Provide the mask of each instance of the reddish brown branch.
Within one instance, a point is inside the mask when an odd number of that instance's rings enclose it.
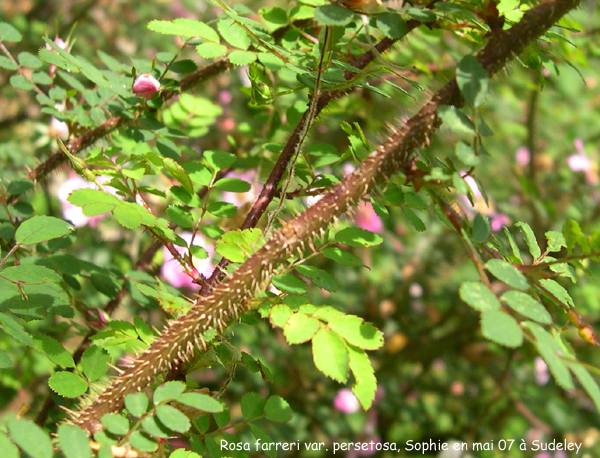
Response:
[[[131,119],[120,116],[113,116],[101,125],[84,133],[68,142],[67,147],[72,154],[77,154],[82,150],[88,147],[98,140],[106,136],[118,128],[131,122]],[[207,80],[223,72],[232,67],[232,65],[227,59],[223,58],[218,60],[207,66],[185,77],[180,83],[180,91],[166,91],[161,94],[161,97],[164,102],[168,101],[180,93],[190,89],[194,85]],[[34,181],[38,181],[44,178],[66,160],[66,156],[61,151],[54,154],[27,175],[27,178]],[[7,196],[7,203],[11,204],[19,196]]]

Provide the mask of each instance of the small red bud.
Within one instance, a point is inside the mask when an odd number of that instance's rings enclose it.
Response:
[[[593,345],[598,345],[594,332],[591,326],[587,325],[585,325],[579,329],[579,334],[582,339],[589,343]]]
[[[142,74],[136,78],[132,89],[133,93],[137,96],[143,96],[147,100],[153,97],[156,92],[160,89],[160,85],[159,81],[154,78],[151,74]]]

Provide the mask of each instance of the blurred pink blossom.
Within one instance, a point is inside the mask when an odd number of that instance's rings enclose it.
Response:
[[[163,254],[164,260],[161,269],[161,273],[164,279],[175,288],[180,288],[197,289],[198,285],[192,283],[192,278],[183,271],[183,267],[172,255],[165,246],[163,248]],[[204,259],[193,258],[193,263],[198,272],[207,276],[211,274],[214,267],[211,262],[211,257],[214,252],[214,246],[206,241],[202,235],[196,234],[193,245],[201,246],[207,251],[208,257]],[[189,245],[192,239],[192,233],[188,232],[183,232],[178,235]],[[177,251],[183,255],[187,253],[187,248],[174,245]]]
[[[334,407],[341,412],[349,414],[357,412],[360,408],[360,404],[358,400],[355,396],[350,389],[340,389],[334,400]]]
[[[67,123],[60,121],[52,115],[49,129],[49,133],[51,137],[56,138],[60,138],[64,140],[68,138],[69,134],[69,131]]]
[[[356,212],[355,219],[357,224],[359,228],[372,232],[377,233],[382,233],[384,229],[383,223],[380,217],[376,214],[371,202],[361,201]]]
[[[574,146],[578,153],[568,156],[567,162],[570,169],[575,172],[584,172],[586,176],[586,181],[590,186],[594,186],[598,184],[597,166],[587,155],[585,151],[584,145],[582,140],[578,138],[574,140]]]
[[[490,220],[491,231],[495,232],[499,232],[502,228],[510,223],[508,216],[502,213],[494,212],[490,214],[491,219]]]
[[[142,74],[137,77],[133,84],[132,91],[135,95],[139,97],[143,97],[147,100],[151,99],[154,95],[160,88],[160,82],[150,74],[149,73],[145,74]]]
[[[536,383],[539,385],[544,385],[549,382],[550,377],[547,364],[545,362],[541,357],[536,357],[534,361],[534,372]]]
[[[525,166],[529,164],[530,160],[530,151],[525,147],[521,147],[516,150],[515,155],[515,159],[518,165]]]
[[[70,221],[77,227],[81,227],[89,224],[90,227],[95,227],[99,221],[106,217],[106,214],[92,217],[88,217],[84,215],[81,208],[70,203],[67,199],[75,190],[88,188],[93,189],[98,189],[93,183],[89,182],[78,175],[74,172],[70,172],[68,179],[62,183],[59,187],[57,194],[62,207],[63,216],[66,220]],[[103,182],[109,179],[106,177],[98,177],[98,182]],[[116,191],[112,193],[116,195]]]

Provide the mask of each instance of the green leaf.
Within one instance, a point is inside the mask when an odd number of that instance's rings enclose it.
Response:
[[[184,18],[179,18],[172,21],[153,20],[148,25],[148,29],[162,34],[173,35],[188,37],[198,37],[208,41],[219,42],[219,35],[209,26],[202,22]]]
[[[244,193],[249,191],[251,187],[250,183],[238,178],[222,178],[214,184],[213,188],[225,191],[237,193]]]
[[[216,216],[223,217],[227,217],[227,218],[235,216],[237,214],[238,208],[234,205],[230,203],[226,202],[213,202],[207,207],[207,211],[212,214]]]
[[[61,396],[71,398],[79,397],[87,391],[88,387],[88,383],[78,375],[71,372],[61,371],[60,372],[56,372],[49,378],[48,384],[51,389]]]
[[[269,312],[269,316],[270,322],[272,326],[282,328],[286,323],[292,314],[292,310],[288,305],[282,304],[275,304]]]
[[[169,381],[158,387],[154,392],[153,401],[156,406],[162,403],[176,399],[180,395],[185,391],[186,387],[185,383],[177,381]]]
[[[597,382],[590,374],[586,367],[576,362],[567,362],[567,365],[579,381],[586,391],[594,403],[597,411],[600,412],[600,389]]]
[[[90,345],[84,352],[81,359],[81,365],[84,373],[89,381],[95,381],[104,375],[107,371],[111,360],[110,356],[106,350],[96,345]]]
[[[0,276],[8,280],[15,282],[19,282],[29,284],[42,284],[48,282],[58,282],[62,281],[62,277],[52,270],[42,266],[22,264],[21,265],[8,267],[1,271],[0,272]]]
[[[19,458],[20,456],[19,450],[16,446],[4,433],[0,432],[0,450],[2,450],[3,456],[5,458]]]
[[[413,228],[419,232],[422,232],[426,230],[426,227],[422,220],[420,219],[414,211],[406,206],[402,206],[402,211],[405,215],[410,223],[413,227]]]
[[[38,54],[41,59],[49,64],[54,65],[68,72],[79,73],[79,65],[72,62],[67,59],[63,56],[58,54],[57,53],[45,48],[41,48]]]
[[[21,52],[18,56],[18,61],[22,66],[34,69],[39,69],[43,64],[39,58],[33,54],[28,52]]]
[[[3,56],[0,56],[0,67],[1,67],[8,70],[13,71],[17,70],[20,66],[7,57]]]
[[[7,188],[7,194],[12,195],[18,195],[26,192],[34,188],[34,184],[31,180],[23,178],[18,178],[11,181]]]
[[[212,179],[212,174],[210,170],[204,165],[198,161],[193,161],[182,165],[183,168],[188,175],[192,182],[197,184],[201,186],[208,186]]]
[[[59,342],[52,338],[44,335],[39,334],[34,337],[34,348],[45,355],[54,363],[63,367],[74,367],[75,365],[71,355]]]
[[[457,134],[465,135],[470,137],[476,135],[475,127],[471,120],[454,106],[441,106],[438,111],[440,118],[449,129]]]
[[[568,219],[563,226],[563,234],[569,254],[577,253],[578,246],[585,255],[591,252],[588,239],[581,229],[579,224],[576,220]]]
[[[511,249],[512,252],[515,258],[519,261],[522,266],[523,262],[523,261],[521,257],[520,251],[516,242],[514,238],[506,226],[503,229],[506,237],[509,242]]]
[[[0,312],[0,327],[8,334],[15,339],[24,344],[33,348],[34,342],[32,338],[19,323],[10,316]]]
[[[321,24],[327,26],[344,26],[351,22],[354,16],[353,11],[338,5],[332,4],[330,5],[321,6],[315,9],[314,18]]]
[[[34,84],[22,75],[13,75],[10,79],[10,83],[14,88],[19,89],[25,91],[29,91],[34,89]]]
[[[219,445],[217,445],[216,441],[210,436],[205,436],[204,441],[205,446],[209,456],[212,458],[220,458],[223,456]]]
[[[455,153],[459,160],[466,165],[471,167],[479,165],[480,159],[478,155],[474,151],[473,147],[462,141],[458,141],[455,145]],[[460,192],[466,194],[466,190],[465,192]]]
[[[207,150],[203,152],[203,157],[211,168],[215,171],[218,171],[231,166],[235,162],[236,158],[233,154],[222,151]]]
[[[281,423],[285,423],[291,420],[293,415],[293,411],[289,405],[284,399],[279,396],[272,396],[267,399],[264,410],[266,418],[270,421],[273,421]]]
[[[346,266],[356,266],[363,267],[364,263],[357,257],[351,253],[338,247],[330,247],[323,249],[321,253],[326,257],[332,260],[341,265]]]
[[[529,224],[523,222],[519,222],[514,225],[520,227],[525,241],[529,248],[529,250],[534,260],[537,260],[541,255],[541,251],[538,244],[534,233]]]
[[[133,229],[139,227],[142,223],[142,216],[133,203],[125,202],[117,205],[112,212],[113,215],[118,222],[124,227],[128,229]]]
[[[194,193],[192,182],[190,178],[183,168],[174,160],[170,158],[164,158],[163,161],[165,167],[178,182],[190,193]]]
[[[283,332],[287,342],[291,345],[300,344],[309,341],[317,332],[321,328],[321,324],[317,318],[310,317],[303,313],[298,312],[291,315],[284,325],[283,328]]]
[[[36,72],[32,73],[32,81],[37,84],[40,85],[45,85],[47,86],[52,84],[54,79],[47,74],[48,73],[40,72]]]
[[[14,27],[12,25],[5,22],[0,22],[0,41],[13,42],[20,42],[22,39],[22,34]]]
[[[300,265],[295,268],[297,272],[306,277],[310,280],[317,286],[328,291],[333,292],[337,291],[337,284],[334,278],[330,274],[323,270],[312,266]]]
[[[272,282],[275,287],[284,293],[289,294],[305,294],[308,289],[306,283],[302,280],[292,275],[288,274],[281,274],[273,277]]]
[[[369,247],[378,245],[383,242],[383,238],[379,235],[363,229],[351,227],[344,229],[336,234],[335,239],[336,241],[345,245],[359,247]]]
[[[488,87],[489,80],[485,71],[482,66],[476,58],[472,56],[465,56],[458,65],[456,72],[456,81],[467,104],[473,107],[478,107],[484,102]]]
[[[508,285],[517,289],[526,290],[529,288],[529,284],[525,276],[512,264],[506,261],[499,259],[492,259],[485,263],[485,268],[499,280]]]
[[[122,415],[114,413],[109,413],[102,416],[101,421],[102,424],[109,432],[118,436],[122,436],[126,435],[129,431],[129,422],[126,417]]]
[[[236,50],[231,52],[228,56],[229,61],[233,64],[237,66],[241,66],[248,65],[256,61],[257,57],[257,53],[246,51]]]
[[[381,348],[384,342],[383,333],[376,328],[370,323],[366,323],[362,318],[352,315],[345,315],[345,316],[334,319],[329,322],[328,327],[347,341],[351,345],[360,349],[367,350],[375,350]]]
[[[179,226],[186,228],[190,228],[194,227],[195,222],[191,212],[180,206],[176,205],[170,205],[166,211],[167,215],[171,221]]]
[[[85,431],[79,427],[63,423],[58,428],[58,433],[59,445],[65,456],[65,458],[90,458],[91,456],[90,441]]]
[[[220,20],[217,24],[217,28],[222,37],[233,47],[245,50],[250,46],[250,39],[243,27],[229,18]]]
[[[473,224],[472,240],[476,243],[484,243],[488,239],[491,234],[491,230],[489,222],[486,217],[485,217],[479,213],[477,213],[474,219]]]
[[[255,423],[250,423],[249,425],[250,429],[257,440],[257,442],[259,438],[262,442],[262,444],[270,444],[274,442],[272,438]],[[272,458],[276,458],[278,454],[275,450],[270,447],[267,449],[263,450],[263,452],[267,457]]]
[[[240,263],[245,261],[255,250],[259,246],[255,245],[262,234],[262,230],[255,228],[242,230],[230,231],[222,235],[215,245],[216,252],[225,258],[233,262]]]
[[[481,326],[482,334],[488,339],[503,346],[511,348],[516,348],[521,346],[523,341],[523,333],[517,321],[511,316],[506,313],[499,310],[489,310],[481,313]]]
[[[539,282],[545,293],[549,294],[553,300],[557,301],[564,305],[568,307],[575,307],[573,300],[565,288],[555,281],[551,279],[541,279]]]
[[[406,23],[399,14],[391,13],[381,13],[376,16],[377,27],[383,32],[386,37],[394,39],[398,39],[403,37],[407,32],[407,28]]]
[[[187,416],[177,409],[169,405],[159,405],[156,409],[156,413],[160,421],[168,428],[176,432],[183,433],[187,432],[190,429],[191,425],[190,421]]]
[[[253,392],[249,392],[242,397],[241,404],[242,415],[246,421],[254,420],[263,416],[263,412],[266,404],[266,400],[258,394]]]
[[[516,291],[507,291],[502,295],[501,299],[511,308],[526,317],[543,324],[551,324],[552,320],[551,316],[542,304],[541,304],[531,296],[522,292]]]
[[[313,336],[312,343],[313,360],[317,369],[327,376],[340,383],[346,383],[348,376],[349,358],[347,349],[342,338],[335,332],[325,329],[321,329]]]
[[[377,381],[375,376],[373,367],[366,352],[350,345],[348,346],[349,360],[349,366],[355,379],[355,383],[352,387],[352,391],[360,403],[364,410],[368,410],[372,406],[377,389]]]
[[[465,282],[460,286],[459,295],[463,301],[473,308],[481,312],[493,310],[500,310],[500,303],[494,293],[481,282]]]
[[[194,72],[198,69],[197,65],[190,59],[184,59],[175,62],[169,66],[169,70],[176,73],[182,74],[186,74]]]
[[[224,45],[215,43],[207,42],[206,43],[202,43],[195,47],[197,51],[200,56],[206,59],[218,58],[226,54],[229,49]]]
[[[566,242],[564,237],[561,232],[553,231],[549,231],[545,233],[548,242],[547,245],[547,250],[550,252],[559,252],[562,248],[566,246]]]
[[[44,430],[34,423],[23,419],[14,419],[8,422],[8,429],[12,440],[24,451],[32,458],[52,458],[53,454],[52,444],[49,435]]]
[[[42,215],[36,215],[22,223],[17,230],[15,234],[15,240],[20,245],[28,245],[43,242],[68,235],[75,230],[73,225],[63,220],[53,217]]]
[[[142,452],[153,452],[158,449],[158,445],[156,441],[151,438],[151,437],[140,431],[133,431],[128,437],[128,442],[133,448]]]
[[[224,409],[222,403],[208,395],[202,393],[192,392],[188,392],[180,395],[175,400],[183,404],[194,408],[201,411],[213,413],[222,412]]]
[[[564,354],[560,346],[555,340],[552,335],[540,326],[532,322],[526,322],[522,324],[531,331],[535,339],[535,344],[538,351],[544,360],[557,383],[565,390],[572,390],[574,387],[573,381],[566,364],[561,358]]]
[[[147,396],[141,392],[137,392],[139,393],[130,394],[125,397],[125,406],[131,415],[138,418],[142,417],[146,412],[149,406],[149,400]]]
[[[166,439],[172,435],[172,432],[168,429],[154,416],[146,416],[142,421],[142,427],[150,434],[155,437]]]

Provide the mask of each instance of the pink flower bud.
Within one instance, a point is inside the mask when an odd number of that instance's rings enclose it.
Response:
[[[137,96],[143,96],[147,100],[153,97],[154,94],[160,89],[160,85],[159,81],[154,78],[151,74],[142,74],[136,78],[132,89],[133,93]]]
[[[338,393],[334,400],[334,406],[337,410],[341,412],[350,414],[358,411],[360,407],[359,401],[352,392],[351,390],[347,389],[341,389]]]

